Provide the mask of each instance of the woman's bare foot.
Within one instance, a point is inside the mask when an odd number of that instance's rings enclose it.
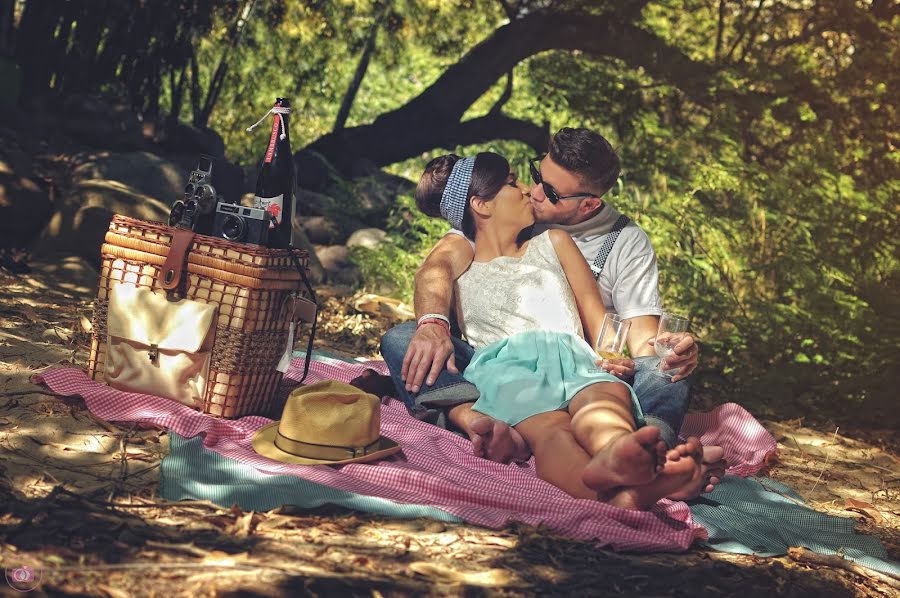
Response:
[[[677,490],[701,479],[703,452],[700,440],[692,436],[684,444],[678,445],[666,454],[666,459],[662,472],[648,484],[622,487],[602,498],[607,503],[618,507],[633,510],[649,510],[660,499],[668,496]]]
[[[607,490],[621,486],[636,486],[649,483],[662,471],[662,466],[665,461],[666,447],[659,434],[659,429],[653,426],[646,426],[634,432],[622,434],[611,441],[598,453],[593,457],[583,471],[582,480],[586,486],[597,491],[601,498]]]
[[[470,427],[471,431],[470,438],[473,444],[473,453],[477,456],[501,463],[508,463],[512,461],[527,461],[531,456],[531,450],[526,442],[519,432],[505,422],[486,416],[471,420]]]
[[[711,492],[724,476],[727,465],[724,455],[724,449],[719,446],[704,446],[702,450],[703,459],[701,465],[701,475],[684,486],[666,497],[672,500],[689,500],[695,498],[700,494]]]

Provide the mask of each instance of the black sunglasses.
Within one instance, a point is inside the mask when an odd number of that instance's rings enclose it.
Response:
[[[560,196],[557,190],[548,183],[543,180],[539,169],[535,164],[539,159],[533,159],[529,162],[530,174],[535,184],[542,185],[545,195],[551,204],[557,204],[560,200],[571,199],[581,199],[595,196],[594,194],[582,193],[565,196]]]

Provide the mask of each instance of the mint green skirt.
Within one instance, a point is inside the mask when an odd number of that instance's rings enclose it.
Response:
[[[514,426],[533,415],[565,409],[578,392],[590,385],[603,382],[618,382],[627,386],[632,397],[633,411],[637,427],[645,425],[642,411],[632,388],[613,375],[600,369],[595,362],[596,356],[584,339],[571,334],[541,330],[535,330],[517,334],[489,345],[477,351],[464,371],[464,377],[476,386],[480,395],[472,409]]]

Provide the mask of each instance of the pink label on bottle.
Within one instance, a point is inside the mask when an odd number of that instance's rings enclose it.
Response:
[[[280,124],[280,115],[276,113],[273,120],[273,126],[268,147],[265,156],[265,163],[270,163],[272,162]]]
[[[255,207],[266,210],[266,211],[275,216],[277,225],[282,223],[283,202],[284,194],[280,194],[274,197],[266,198],[256,196],[254,199]],[[275,228],[275,224],[270,223],[269,229]]]

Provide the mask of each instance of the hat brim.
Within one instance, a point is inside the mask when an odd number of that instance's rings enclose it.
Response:
[[[338,465],[369,462],[385,458],[400,451],[400,446],[392,440],[383,436],[379,438],[375,451],[359,457],[335,461],[302,457],[288,453],[278,448],[275,443],[279,421],[276,421],[259,429],[255,434],[252,441],[253,449],[259,454],[265,457],[282,462],[303,465]]]

